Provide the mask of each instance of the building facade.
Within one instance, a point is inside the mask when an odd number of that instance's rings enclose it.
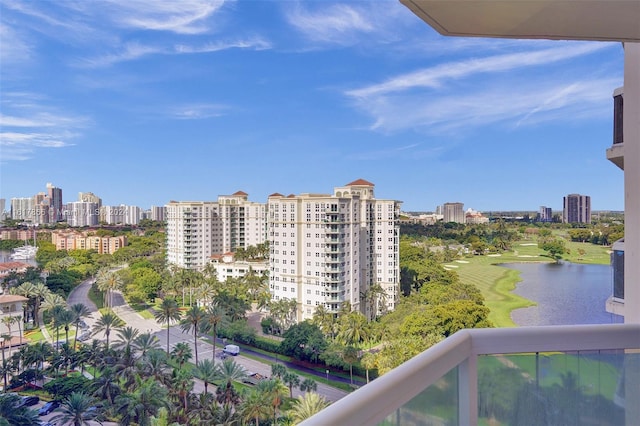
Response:
[[[538,217],[538,221],[541,222],[551,222],[553,221],[553,217],[552,208],[544,206],[541,206],[539,210]]]
[[[202,201],[188,202],[171,201],[166,207],[167,237],[167,259],[169,263],[183,268],[200,269],[206,265],[212,255],[232,252],[238,249],[263,244],[267,239],[266,204],[248,201],[248,195],[241,190],[231,195],[218,196],[218,202],[206,202]]]
[[[150,212],[149,219],[153,220],[154,221],[159,221],[164,222],[166,219],[166,207],[164,206],[151,206],[150,208]]]
[[[293,299],[298,302],[297,321],[311,318],[319,305],[331,312],[338,312],[344,303],[350,303],[352,308],[372,317],[383,311],[394,309],[398,296],[400,271],[399,262],[399,225],[400,203],[394,200],[375,199],[373,184],[361,179],[335,189],[333,194],[307,194],[283,196],[277,193],[268,197],[270,263],[269,285],[273,300]],[[374,294],[373,288],[382,288],[382,294]]]
[[[99,207],[98,203],[94,202],[77,201],[66,204],[65,214],[66,220],[69,226],[74,227],[96,226],[99,222]]]
[[[451,202],[443,204],[443,221],[446,222],[465,223],[465,219],[464,204],[457,202]]]
[[[591,223],[591,205],[590,196],[575,194],[569,194],[563,198],[563,223]]]
[[[101,237],[94,235],[90,235],[86,232],[82,232],[66,230],[51,231],[51,241],[55,246],[57,250],[94,250],[101,254],[113,254],[119,249],[127,245],[127,240],[125,236],[107,236]]]
[[[34,217],[34,209],[35,211],[34,198],[32,197],[23,197],[19,198],[11,198],[11,218],[14,220],[32,221]]]

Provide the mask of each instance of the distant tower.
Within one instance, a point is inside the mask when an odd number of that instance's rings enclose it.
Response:
[[[102,201],[100,197],[91,192],[79,192],[78,195],[78,201],[85,202],[95,203],[98,204],[98,208],[102,207]]]
[[[553,218],[552,211],[551,207],[541,206],[539,212],[539,221],[542,222],[552,222]]]
[[[47,183],[47,197],[49,201],[49,223],[55,223],[63,220],[63,210],[62,193],[62,189],[54,186],[50,183]]]
[[[591,209],[590,196],[575,194],[569,194],[563,198],[563,223],[591,223]]]
[[[459,202],[454,202],[450,203],[445,203],[443,207],[444,223],[448,222],[465,223],[465,214],[463,208],[464,204]]]

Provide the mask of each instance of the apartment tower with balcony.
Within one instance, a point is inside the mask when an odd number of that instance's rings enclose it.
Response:
[[[399,283],[399,222],[400,202],[393,200],[375,199],[374,184],[360,179],[343,186],[335,188],[333,194],[316,194],[306,193],[286,196],[276,193],[268,197],[268,210],[270,257],[269,285],[273,300],[292,299],[298,302],[297,320],[303,320],[312,317],[318,306],[323,306],[327,311],[335,313],[348,301],[352,308],[371,317],[383,311],[394,309],[398,297]]]
[[[171,201],[166,205],[167,239],[167,259],[168,263],[184,268],[195,269],[201,269],[208,263],[212,255],[232,252],[239,248],[245,248],[264,243],[267,239],[266,207],[264,203],[250,202],[246,193],[240,191],[230,195],[219,196],[217,202],[197,201]]]

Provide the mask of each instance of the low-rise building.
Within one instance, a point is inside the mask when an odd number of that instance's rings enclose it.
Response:
[[[94,235],[90,235],[85,231],[80,232],[76,231],[62,230],[51,232],[51,242],[56,246],[56,250],[95,250],[101,254],[112,254],[119,249],[127,245],[127,240],[125,236],[106,236],[102,237]]]

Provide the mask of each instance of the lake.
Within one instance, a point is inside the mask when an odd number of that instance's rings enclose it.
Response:
[[[514,322],[521,326],[622,323],[623,317],[605,312],[605,302],[612,293],[612,271],[609,265],[588,265],[563,262],[558,264],[552,263],[520,263],[502,264],[501,266],[520,271],[522,281],[517,284],[514,293],[537,303],[537,306],[514,310],[511,315]]]

